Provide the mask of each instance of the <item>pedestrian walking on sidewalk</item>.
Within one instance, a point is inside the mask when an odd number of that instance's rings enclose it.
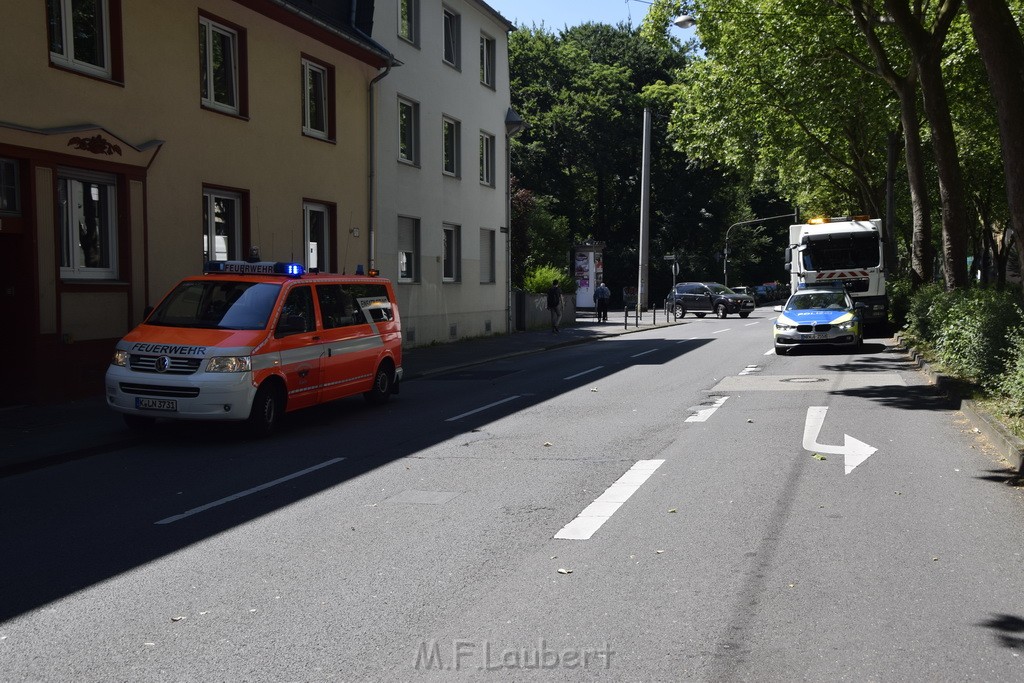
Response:
[[[558,333],[560,321],[562,314],[562,293],[557,280],[554,280],[552,287],[548,290],[547,297],[547,307],[550,313],[553,333]]]
[[[606,286],[604,282],[601,282],[595,291],[594,296],[594,301],[596,309],[598,322],[608,322],[608,311],[610,295],[610,289]]]

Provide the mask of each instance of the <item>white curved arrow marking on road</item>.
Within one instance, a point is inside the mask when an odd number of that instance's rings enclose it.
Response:
[[[808,407],[802,445],[805,450],[841,455],[845,457],[845,473],[848,474],[855,468],[873,454],[877,449],[848,435],[844,434],[844,442],[843,446],[818,444],[817,439],[829,407]]]

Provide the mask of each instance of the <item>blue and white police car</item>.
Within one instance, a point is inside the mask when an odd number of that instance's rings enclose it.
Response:
[[[800,289],[791,295],[784,306],[775,306],[774,310],[780,314],[775,322],[773,331],[775,353],[781,355],[794,348],[808,346],[831,346],[859,348],[863,340],[863,322],[861,316],[862,304],[855,304],[843,288],[820,287]]]

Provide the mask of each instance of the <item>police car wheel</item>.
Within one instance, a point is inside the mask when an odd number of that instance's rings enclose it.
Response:
[[[258,435],[267,435],[275,430],[284,406],[280,391],[273,385],[264,384],[259,388],[254,399],[248,420],[249,424]]]
[[[148,416],[129,414],[123,414],[122,416],[125,423],[128,428],[134,431],[145,431],[152,428],[155,424],[156,418]]]
[[[393,371],[390,366],[385,363],[378,368],[375,376],[372,389],[364,393],[365,399],[372,404],[379,405],[387,402],[392,392],[393,382]]]

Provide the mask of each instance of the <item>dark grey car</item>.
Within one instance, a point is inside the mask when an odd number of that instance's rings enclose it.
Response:
[[[742,318],[747,318],[756,307],[754,299],[748,295],[736,293],[721,284],[712,282],[685,282],[677,284],[666,299],[666,305],[674,314],[676,319],[684,317],[687,312],[692,313],[699,319],[710,313],[724,319],[728,314],[737,314]]]

